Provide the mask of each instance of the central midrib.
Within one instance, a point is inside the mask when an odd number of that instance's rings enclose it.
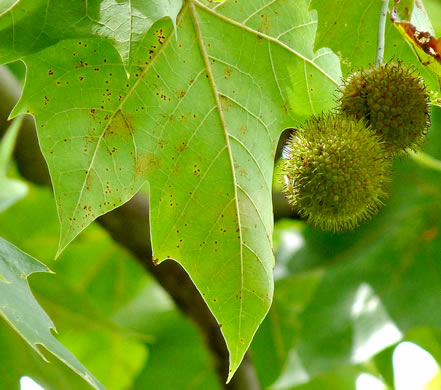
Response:
[[[219,115],[224,133],[226,145],[228,150],[234,186],[234,193],[238,230],[239,228],[240,254],[240,296],[239,316],[238,337],[236,345],[235,359],[237,359],[239,345],[239,341],[241,337],[242,316],[243,308],[244,271],[243,256],[243,235],[241,222],[237,188],[237,181],[234,166],[234,161],[231,146],[229,140],[229,136],[219,96],[206,49],[203,41],[194,4],[191,2],[191,9],[192,17],[195,29],[200,50],[205,63],[208,77],[218,109]],[[230,370],[228,380],[231,378],[231,368],[232,362],[230,357]],[[234,361],[234,365],[238,364]]]

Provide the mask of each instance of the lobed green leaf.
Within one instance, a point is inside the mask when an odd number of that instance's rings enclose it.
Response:
[[[185,268],[219,322],[230,351],[230,377],[237,368],[272,300],[273,282],[271,183],[275,150],[280,133],[284,128],[300,123],[310,115],[330,108],[336,82],[340,74],[337,58],[328,50],[313,53],[312,46],[315,24],[314,15],[307,11],[308,1],[288,5],[279,1],[254,2],[243,0],[210,5],[190,0],[178,16],[176,33],[170,21],[158,21],[143,42],[145,48],[133,62],[132,78],[127,79],[122,61],[111,45],[96,39],[65,40],[25,58],[28,71],[23,97],[12,115],[31,113],[36,119],[40,144],[50,169],[61,225],[60,253],[93,219],[129,200],[147,180],[150,186],[150,212],[151,234],[155,263],[171,257]]]

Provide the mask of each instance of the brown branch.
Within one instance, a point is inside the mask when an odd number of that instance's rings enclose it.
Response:
[[[213,357],[219,378],[225,389],[242,390],[251,390],[260,389],[254,368],[247,353],[244,360],[229,385],[224,384],[227,377],[229,357],[227,348],[223,337],[216,321],[186,272],[177,262],[167,261],[157,266],[153,265],[149,233],[148,199],[138,194],[131,201],[99,218],[98,222],[108,231],[116,242],[129,250],[142,265],[145,269],[149,271],[170,295],[178,308],[196,323]],[[42,185],[50,186],[51,183],[46,163],[40,151],[33,118],[28,115],[22,125],[14,155],[20,172],[27,180]],[[10,112],[21,94],[21,87],[13,75],[4,67],[0,67],[0,132],[0,137],[8,126],[7,119]]]

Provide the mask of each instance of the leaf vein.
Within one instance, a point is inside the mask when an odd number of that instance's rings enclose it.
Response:
[[[207,175],[214,164],[227,147],[225,145],[224,147],[220,149],[220,150],[210,163],[207,168],[205,172],[201,177],[197,184],[193,189],[192,193],[188,198],[181,212],[178,217],[177,217],[173,226],[165,237],[163,241],[167,241],[167,240],[171,233],[176,227],[179,222],[184,215],[185,212],[192,199],[193,199],[196,192],[199,187],[204,180]]]
[[[242,25],[243,23],[245,25],[249,20],[260,12],[269,7],[276,2],[280,0],[271,0],[271,1],[258,9],[249,15],[246,19],[242,21]]]
[[[253,161],[256,165],[267,187],[267,189],[271,194],[271,186],[269,182],[267,180],[261,167],[261,166],[257,160],[245,144],[241,142],[238,138],[230,134],[229,136],[239,144],[250,156],[253,160]]]
[[[250,195],[243,187],[238,184],[237,185],[237,186],[247,197],[251,202],[251,203],[255,209],[261,221],[265,231],[269,244],[272,246],[272,242],[271,237],[268,231],[267,227],[259,210],[259,209]]]
[[[273,139],[272,138],[268,127],[264,121],[257,115],[251,111],[239,102],[233,98],[220,92],[218,94],[223,97],[229,100],[246,112],[258,121],[265,129],[271,144],[273,143]]]
[[[253,29],[246,26],[223,15],[211,9],[198,1],[193,0],[196,5],[200,8],[224,21],[228,23],[251,33],[257,36],[265,39],[278,45],[314,67],[327,78],[332,82],[337,85],[337,81],[335,80],[323,69],[316,64],[310,59],[306,57],[299,52],[280,41],[275,38]]]
[[[312,25],[317,24],[317,21],[313,21],[299,25],[294,26],[291,28],[279,34],[276,38],[276,39],[280,39],[283,36],[289,33],[290,32],[300,28],[306,27]]]
[[[237,183],[234,167],[234,161],[228,135],[227,128],[221,104],[220,99],[212,72],[207,52],[202,38],[194,4],[192,1],[191,5],[192,15],[200,51],[205,63],[208,76],[216,102],[225,137],[226,147],[228,150],[231,167],[233,182]],[[234,189],[234,194],[240,243],[240,290],[242,295],[244,284],[243,244],[243,235],[240,217],[240,209],[238,201],[237,187],[235,184]],[[240,300],[239,314],[238,335],[238,339],[240,339],[242,328],[243,299]],[[237,356],[240,343],[236,344],[235,356]]]
[[[244,243],[244,247],[246,247],[256,258],[262,267],[267,271],[267,268],[264,263],[261,259],[260,257],[248,244]]]

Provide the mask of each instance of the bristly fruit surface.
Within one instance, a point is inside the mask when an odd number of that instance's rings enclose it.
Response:
[[[285,147],[281,175],[284,185],[284,192],[290,203],[307,222],[324,230],[343,231],[352,229],[361,222],[370,218],[382,204],[381,199],[386,196],[384,188],[389,176],[390,160],[384,148],[384,144],[374,132],[368,128],[363,120],[357,120],[353,118],[334,114],[327,114],[310,120],[292,136]]]
[[[357,72],[351,75],[344,83],[340,100],[340,108],[342,113],[354,116],[358,119],[365,119],[375,132],[384,140],[387,150],[394,156],[407,149],[416,150],[425,140],[430,121],[429,97],[423,80],[413,68],[409,68],[398,62],[388,62],[388,63]]]

